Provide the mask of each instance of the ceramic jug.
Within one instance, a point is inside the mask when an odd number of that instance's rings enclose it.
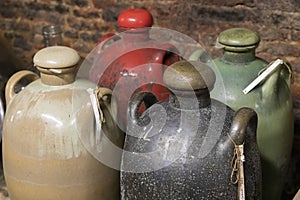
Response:
[[[217,99],[229,105],[232,109],[236,111],[242,107],[248,107],[253,109],[257,112],[258,118],[257,138],[262,162],[263,188],[263,199],[280,199],[283,188],[292,150],[294,124],[293,120],[292,99],[290,89],[290,85],[291,71],[289,66],[281,64],[270,73],[253,89],[247,95],[242,91],[263,72],[270,68],[267,62],[257,57],[255,51],[260,41],[258,34],[248,29],[242,28],[233,28],[224,31],[219,35],[218,40],[219,45],[223,47],[223,55],[213,60],[213,62],[208,63],[213,69],[217,75],[215,87],[211,93],[212,98]],[[201,52],[198,51],[189,58],[196,61]]]
[[[150,107],[140,116],[138,112],[138,106],[146,96],[154,94],[143,92],[135,94],[130,102],[128,112],[128,122],[121,167],[121,189],[122,199],[227,199],[261,199],[261,173],[259,153],[256,142],[256,114],[252,109],[242,108],[236,113],[226,105],[216,100],[210,98],[209,91],[213,86],[214,75],[211,69],[202,63],[180,61],[173,64],[164,72],[164,84],[172,91],[169,99],[155,104]]]
[[[177,52],[176,48],[170,44],[157,42],[149,37],[149,32],[153,22],[153,17],[147,10],[134,8],[126,10],[120,13],[118,17],[118,23],[121,33],[114,36],[105,36],[104,39],[99,39],[102,41],[98,47],[97,53],[95,60],[94,65],[90,73],[90,79],[100,86],[110,88],[115,95],[118,108],[116,112],[116,117],[119,125],[125,132],[126,128],[126,113],[128,102],[133,93],[141,90],[152,92],[160,100],[168,98],[169,92],[166,88],[162,86],[162,81],[163,73],[166,67],[174,62],[179,60],[179,56],[173,52]],[[143,108],[147,105],[143,104]]]
[[[87,80],[76,79],[76,73],[79,67],[77,63],[80,58],[76,51],[68,47],[60,46],[53,46],[42,49],[36,53],[33,60],[41,75],[40,79],[35,73],[28,71],[19,71],[10,78],[6,87],[6,98],[8,105],[3,128],[3,154],[4,174],[9,194],[11,200],[21,199],[26,200],[36,200],[47,199],[56,200],[61,199],[79,200],[119,199],[119,171],[111,168],[98,160],[87,151],[86,144],[86,137],[92,143],[97,143],[98,147],[102,149],[102,153],[111,155],[111,159],[120,163],[121,155],[113,154],[105,150],[105,136],[121,148],[123,144],[123,135],[120,135],[120,131],[114,123],[110,114],[110,102],[111,90],[104,88],[97,88],[97,95],[88,91],[96,89],[96,85]],[[20,79],[25,77],[34,80],[18,93],[14,93],[14,86]],[[101,124],[96,124],[94,105],[91,99],[91,95],[99,100],[99,108],[96,112],[101,112]],[[100,134],[100,142],[96,141],[94,134]],[[94,131],[95,127],[101,127],[100,133]]]

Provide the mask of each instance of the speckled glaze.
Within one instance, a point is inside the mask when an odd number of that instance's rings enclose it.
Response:
[[[291,71],[285,66],[281,66],[265,80],[248,94],[244,94],[243,91],[258,75],[261,71],[265,69],[267,62],[255,56],[255,50],[260,41],[259,36],[254,32],[248,29],[242,28],[234,28],[226,30],[219,35],[218,42],[223,49],[223,55],[212,62],[208,63],[215,72],[217,76],[215,87],[211,92],[211,97],[225,103],[236,111],[242,107],[248,107],[253,109],[257,112],[258,120],[257,138],[262,162],[263,188],[263,199],[268,200],[279,200],[283,189],[289,164],[293,142],[294,124],[292,96],[290,90],[290,84]],[[196,52],[189,58],[194,61],[200,58],[202,52]]]
[[[41,79],[29,71],[20,71],[13,75],[7,83],[6,94],[8,105],[3,128],[3,154],[4,174],[9,194],[11,200],[40,200],[44,199],[53,200],[63,199],[80,200],[119,199],[119,171],[109,167],[94,158],[87,150],[82,141],[83,134],[90,138],[94,133],[95,122],[89,94],[86,89],[97,87],[92,83],[85,80],[75,80],[79,57],[76,51],[67,47],[58,46],[41,49],[34,57],[34,62],[41,73]],[[123,137],[114,123],[110,114],[110,104],[108,100],[100,99],[101,106],[105,121],[102,125],[102,133],[107,135],[116,145],[123,146]],[[15,95],[13,87],[20,79],[25,77],[35,80]],[[105,96],[110,92],[104,88],[99,90]],[[115,155],[116,159],[120,159],[120,155]]]
[[[230,182],[231,170],[231,161],[233,157],[233,150],[234,146],[228,135],[238,144],[244,143],[246,162],[244,161],[246,185],[246,199],[261,199],[261,173],[259,153],[256,143],[256,118],[253,109],[243,108],[236,113],[221,102],[210,99],[207,86],[211,86],[214,78],[208,68],[202,64],[192,63],[202,72],[202,76],[184,61],[172,64],[166,71],[164,75],[164,82],[172,91],[169,100],[154,104],[139,118],[137,109],[142,100],[151,93],[138,93],[131,99],[129,107],[127,133],[124,146],[125,150],[139,156],[133,156],[123,152],[121,168],[121,194],[123,200],[143,199],[147,200],[162,199],[237,199],[238,187]]]

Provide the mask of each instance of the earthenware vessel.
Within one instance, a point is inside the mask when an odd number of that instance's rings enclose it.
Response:
[[[98,88],[91,81],[75,79],[78,67],[77,63],[80,57],[75,50],[62,46],[51,46],[37,52],[33,60],[35,65],[40,72],[41,77],[30,71],[20,71],[14,74],[9,80],[6,87],[7,110],[4,121],[3,132],[3,156],[4,174],[9,194],[11,200],[20,199],[24,200],[59,199],[92,199],[96,200],[103,199],[119,199],[119,171],[109,167],[95,158],[87,149],[87,145],[96,144],[103,154],[109,154],[111,159],[120,163],[120,155],[105,151],[106,140],[104,135],[117,145],[121,147],[123,143],[123,136],[112,120],[110,113],[110,102],[111,90],[104,88]],[[14,93],[14,85],[24,77],[31,79],[31,83],[18,93]],[[92,98],[98,99],[99,109],[94,109]],[[95,116],[100,116],[100,121],[95,120]],[[101,128],[96,133],[95,127]],[[90,143],[85,142],[87,137]]]
[[[177,50],[172,44],[157,42],[149,37],[149,32],[153,22],[153,17],[147,10],[134,8],[125,10],[118,15],[118,23],[119,27],[122,32],[114,36],[110,35],[100,39],[101,43],[97,46],[98,52],[95,56],[94,66],[90,73],[90,79],[100,86],[110,88],[116,96],[117,105],[116,117],[119,125],[125,132],[126,128],[126,112],[129,99],[136,91],[148,91],[153,93],[160,100],[168,98],[169,92],[166,88],[162,86],[162,81],[163,73],[167,66],[179,60],[179,56],[176,54]],[[142,107],[147,107],[147,104],[152,104],[146,100]],[[141,111],[145,109],[141,108]]]
[[[212,89],[215,77],[213,71],[203,63],[180,61],[171,65],[164,74],[164,83],[172,92],[168,100],[156,103],[149,108],[140,116],[138,112],[138,106],[146,96],[154,94],[143,92],[135,94],[129,103],[127,132],[121,166],[121,189],[122,199],[261,199],[261,170],[259,154],[256,142],[256,114],[252,109],[242,108],[236,113],[226,105],[216,100],[210,98],[209,89]]]
[[[248,107],[253,109],[257,112],[258,120],[257,138],[262,162],[263,188],[263,199],[280,199],[283,188],[292,150],[294,126],[292,104],[292,98],[290,90],[291,78],[291,70],[290,66],[281,63],[264,78],[259,84],[246,94],[242,91],[262,73],[270,68],[266,61],[256,56],[255,51],[260,42],[260,38],[258,34],[251,30],[243,28],[233,28],[223,31],[218,38],[218,44],[223,50],[222,56],[215,59],[209,64],[217,75],[215,87],[211,92],[212,97],[225,103],[236,111],[242,107]],[[202,53],[198,51],[191,56],[191,60],[197,60]]]

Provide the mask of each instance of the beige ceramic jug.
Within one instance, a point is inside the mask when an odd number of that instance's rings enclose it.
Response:
[[[40,72],[41,78],[29,71],[19,71],[9,79],[6,89],[7,110],[4,121],[3,132],[3,155],[4,173],[10,198],[14,200],[82,200],[119,199],[119,171],[108,166],[96,159],[87,149],[81,137],[86,136],[91,144],[97,144],[102,154],[108,154],[115,163],[119,163],[121,155],[105,151],[105,145],[107,138],[117,146],[121,147],[123,143],[123,135],[114,123],[110,114],[110,104],[111,90],[103,88],[98,88],[92,83],[86,80],[76,79],[79,57],[76,51],[70,48],[61,46],[55,46],[42,49],[34,55],[34,64]],[[20,92],[16,94],[13,89],[16,83],[24,77],[34,80]],[[96,91],[94,96],[98,101],[98,113],[101,120],[99,125],[95,119],[96,114],[91,97],[90,89]],[[99,133],[95,132],[95,127],[101,127]],[[98,141],[94,138],[97,134]]]

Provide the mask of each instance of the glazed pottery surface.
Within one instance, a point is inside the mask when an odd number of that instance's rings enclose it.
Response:
[[[91,143],[96,143],[94,135],[95,131],[95,119],[90,96],[87,90],[91,88],[96,88],[96,85],[86,80],[75,80],[77,62],[79,57],[75,51],[67,47],[50,47],[40,50],[35,56],[34,61],[41,73],[41,78],[35,77],[35,81],[26,86],[23,90],[16,94],[11,91],[11,87],[22,77],[35,76],[31,71],[20,71],[10,78],[6,90],[8,105],[3,128],[3,155],[4,173],[9,195],[12,200],[20,199],[24,200],[61,199],[81,199],[119,199],[119,171],[109,167],[95,158],[87,149],[84,137],[88,137]],[[105,154],[105,135],[117,145],[122,147],[123,137],[110,116],[110,104],[108,100],[99,99],[103,115],[106,121],[102,123],[101,142],[97,143]],[[120,155],[111,155],[113,159],[120,160]],[[103,94],[109,90],[102,88]]]
[[[170,44],[157,42],[149,37],[149,32],[153,22],[152,16],[148,11],[141,9],[129,9],[120,13],[118,20],[119,27],[123,32],[114,36],[110,36],[100,39],[101,43],[97,47],[99,50],[95,60],[94,66],[90,74],[90,79],[102,87],[106,87],[111,89],[116,97],[118,109],[115,113],[119,125],[125,132],[126,128],[126,113],[129,100],[134,93],[140,91],[148,91],[153,93],[160,101],[168,98],[169,92],[163,85],[162,79],[165,68],[169,65],[179,60],[179,56],[176,55],[177,49]]]
[[[199,78],[199,72],[191,68],[191,64],[183,61],[173,64],[165,71],[164,82],[172,92],[169,99],[155,104],[146,110],[140,118],[136,109],[144,97],[151,94],[147,93],[137,93],[131,100],[129,105],[127,130],[121,167],[121,189],[122,199],[239,199],[238,194],[241,186],[233,184],[231,178],[232,172],[231,163],[234,156],[234,146],[238,144],[244,144],[244,150],[246,161],[244,162],[245,190],[245,199],[261,199],[261,173],[259,153],[256,141],[256,115],[252,109],[243,108],[236,113],[226,105],[209,97],[208,88],[212,87],[212,75],[203,64],[192,63],[202,73]]]
[[[232,28],[221,33],[218,39],[219,44],[223,47],[223,55],[212,62],[208,63],[215,72],[217,77],[215,86],[211,93],[211,97],[225,103],[236,111],[243,107],[248,107],[253,109],[257,112],[258,118],[257,138],[262,162],[263,188],[263,199],[280,199],[282,190],[284,185],[292,150],[294,126],[291,91],[289,87],[291,74],[290,68],[283,65],[280,66],[248,94],[244,94],[243,91],[261,72],[267,69],[267,62],[255,56],[255,50],[259,43],[260,39],[256,33],[250,30],[242,28]],[[197,59],[197,52],[190,58],[193,60]]]

